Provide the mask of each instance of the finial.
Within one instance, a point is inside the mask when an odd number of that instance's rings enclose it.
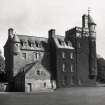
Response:
[[[90,7],[88,7],[88,14],[89,16],[91,9],[90,11]]]

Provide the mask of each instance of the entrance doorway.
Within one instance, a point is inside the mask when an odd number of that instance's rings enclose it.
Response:
[[[27,92],[31,92],[32,90],[32,83],[27,83]]]

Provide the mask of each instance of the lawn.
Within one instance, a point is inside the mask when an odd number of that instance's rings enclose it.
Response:
[[[53,92],[47,93],[48,92],[34,93],[29,93],[31,94],[25,93],[1,93],[0,96],[0,105],[105,105],[105,87],[76,87],[72,88],[60,89]]]

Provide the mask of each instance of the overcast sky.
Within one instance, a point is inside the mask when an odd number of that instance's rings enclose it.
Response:
[[[56,33],[60,35],[64,35],[66,30],[76,26],[81,26],[82,22],[81,18],[83,14],[87,14],[88,7],[92,8],[91,9],[91,15],[94,19],[97,25],[97,53],[104,57],[105,59],[105,4],[104,0],[0,0],[0,48],[3,52],[3,47],[7,39],[8,35],[8,28],[12,27],[13,28],[15,29],[16,33],[21,34],[47,37],[48,35],[48,30],[52,28],[54,28],[56,29]]]

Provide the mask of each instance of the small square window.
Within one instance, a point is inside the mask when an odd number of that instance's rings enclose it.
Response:
[[[26,58],[26,53],[22,53],[22,56],[25,60]]]
[[[41,73],[38,69],[37,71],[37,75],[40,75]]]

